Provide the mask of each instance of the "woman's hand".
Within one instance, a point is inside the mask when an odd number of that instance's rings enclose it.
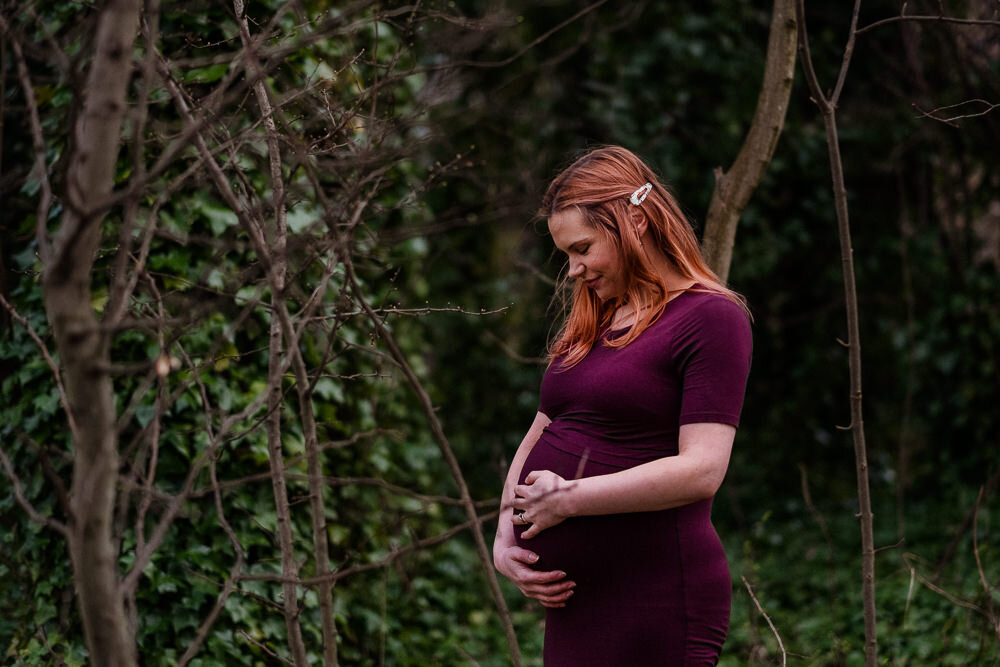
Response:
[[[572,515],[568,508],[568,492],[575,483],[566,480],[557,474],[546,470],[530,472],[525,479],[525,483],[516,486],[513,505],[515,509],[515,522],[530,526],[520,535],[524,539],[530,539],[546,529],[556,525]]]
[[[494,564],[499,571],[516,585],[525,596],[537,599],[544,607],[555,608],[564,607],[572,594],[576,583],[566,579],[566,573],[558,570],[550,571],[538,571],[531,566],[539,561],[537,554],[517,546],[508,546],[494,554]]]

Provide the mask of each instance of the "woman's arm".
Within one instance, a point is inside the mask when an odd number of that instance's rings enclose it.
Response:
[[[530,428],[518,448],[507,475],[502,495],[497,532],[493,548],[494,563],[497,570],[517,585],[524,595],[538,599],[545,607],[563,607],[571,594],[575,583],[566,579],[566,573],[561,571],[538,571],[532,567],[538,560],[538,555],[517,545],[515,540],[512,513],[515,486],[519,478],[525,460],[545,428],[551,421],[544,413],[538,412]]]
[[[698,423],[684,425],[680,427],[678,455],[659,459],[615,473],[569,481],[549,471],[531,472],[522,485],[515,486],[513,506],[523,512],[530,527],[521,536],[528,539],[572,516],[585,516],[669,509],[712,497],[720,486],[726,473],[736,429],[728,424]]]

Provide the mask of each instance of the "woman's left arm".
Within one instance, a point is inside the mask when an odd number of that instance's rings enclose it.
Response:
[[[535,471],[526,476],[525,483],[515,487],[514,507],[523,512],[530,527],[521,536],[528,539],[572,516],[585,516],[669,509],[712,497],[721,485],[726,473],[736,430],[733,425],[718,423],[694,423],[681,426],[679,432],[678,455],[662,458],[614,473],[569,481],[549,471]]]

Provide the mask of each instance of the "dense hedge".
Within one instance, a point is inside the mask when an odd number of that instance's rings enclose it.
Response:
[[[318,320],[305,326],[300,348],[313,376],[312,399],[321,434],[330,553],[335,569],[366,565],[464,522],[453,481],[418,404],[350,289],[332,234],[361,196],[371,202],[349,245],[363,296],[383,317],[430,394],[482,513],[490,512],[508,462],[536,408],[553,278],[561,265],[535,212],[543,186],[575,149],[621,142],[655,163],[699,229],[711,193],[713,168],[731,163],[753,111],[770,14],[757,3],[717,0],[695,8],[666,3],[600,5],[538,43],[534,41],[581,8],[573,3],[432,3],[410,16],[365,6],[333,36],[288,50],[266,81],[283,106],[292,273],[286,301],[294,313],[332,266]],[[998,537],[992,528],[1000,414],[996,411],[1000,288],[1000,178],[993,155],[1000,136],[998,112],[946,124],[918,113],[965,100],[998,98],[996,29],[927,23],[886,25],[860,36],[839,112],[862,312],[866,420],[876,521],[880,655],[889,665],[990,664],[1000,658],[995,626]],[[741,221],[730,279],[754,310],[755,359],[732,467],[714,510],[734,578],[733,617],[723,665],[775,663],[779,647],[740,579],[744,576],[778,630],[792,664],[862,665],[859,546],[851,438],[836,427],[849,421],[842,289],[823,126],[799,79],[772,168]],[[128,313],[149,320],[165,309],[170,326],[126,329],[113,338],[124,480],[150,461],[149,424],[160,422],[155,490],[143,528],[149,531],[222,420],[252,403],[266,387],[270,295],[260,257],[204,172],[170,186],[195,162],[189,149],[143,189],[139,219],[158,228]],[[337,581],[334,593],[342,664],[506,664],[507,646],[469,532]],[[5,661],[48,665],[53,651],[70,666],[87,662],[66,545],[59,535],[27,519],[7,475],[0,477],[0,643]],[[174,664],[190,643],[229,575],[236,551],[220,525],[207,467],[142,578],[135,599],[136,638],[145,664]],[[28,500],[43,514],[64,521],[58,481],[70,488],[73,448],[51,372],[25,327],[7,316],[0,339],[0,440]],[[3,75],[2,293],[52,350],[41,292],[35,229],[40,184],[15,59],[6,51]],[[37,13],[9,13],[10,29],[23,41],[45,132],[49,176],[59,189],[96,7],[85,3],[48,4]],[[215,457],[225,515],[245,553],[245,576],[281,573],[262,413],[238,423]],[[162,7],[160,48],[195,101],[226,78],[239,35],[231,11],[216,3]],[[287,655],[280,583],[242,580],[203,644],[197,664],[270,664],[269,651]],[[266,209],[270,190],[266,149],[252,99],[236,78],[211,132],[219,150],[232,135],[248,189]],[[283,440],[302,577],[313,568],[300,408],[291,375],[285,382]],[[832,6],[808,8],[810,37],[824,82],[839,65],[850,12]],[[93,277],[94,308],[101,313],[112,284],[124,211],[112,209]],[[180,126],[166,91],[154,86],[143,162],[152,164]],[[272,47],[291,42],[348,7],[308,1],[282,15]],[[504,585],[524,652],[532,665],[540,652],[542,610]],[[135,557],[140,496],[122,491],[117,525],[123,574]],[[299,601],[306,644],[319,660],[319,617],[315,590],[302,588]],[[67,73],[38,45],[55,38],[73,59]],[[899,13],[895,2],[864,6],[861,24]],[[161,353],[178,358],[179,368],[160,382],[150,366]],[[120,157],[119,188],[132,179],[136,157],[127,143]],[[282,3],[251,7],[260,27]],[[973,17],[973,5],[944,3],[953,16]],[[917,2],[907,12],[936,14],[937,3]],[[506,64],[444,68],[457,60]],[[308,159],[296,153],[293,138],[310,147]]]

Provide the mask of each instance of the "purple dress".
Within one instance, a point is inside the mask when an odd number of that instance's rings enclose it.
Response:
[[[539,554],[538,569],[564,570],[577,585],[565,608],[546,610],[544,659],[546,667],[716,665],[728,628],[731,583],[726,558],[710,519],[711,499],[668,510],[571,518],[531,539],[520,539],[524,526],[515,525],[518,544]],[[624,331],[607,331],[580,364],[560,372],[557,361],[545,372],[539,410],[552,419],[524,462],[519,484],[531,470],[550,470],[568,479],[607,474],[678,453],[678,435],[681,424],[709,422],[738,425],[751,356],[750,324],[741,308],[723,296],[689,290],[669,302],[658,320],[627,347],[615,349],[601,344],[605,337],[619,335]]]

